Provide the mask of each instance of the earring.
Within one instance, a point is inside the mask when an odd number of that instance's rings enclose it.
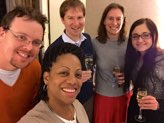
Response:
[[[43,91],[47,91],[47,86],[48,85],[44,84],[43,89]]]

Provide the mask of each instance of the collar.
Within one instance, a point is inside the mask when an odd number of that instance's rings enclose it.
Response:
[[[21,70],[22,69],[17,69],[12,71],[8,71],[6,70],[0,69],[0,78],[5,84],[9,86],[13,86],[18,78],[20,74]]]
[[[74,41],[67,36],[65,32],[64,33],[63,31],[62,38],[65,43],[69,43],[74,44],[80,47],[81,44],[84,40],[85,42],[86,37],[81,33],[81,36],[79,41]]]

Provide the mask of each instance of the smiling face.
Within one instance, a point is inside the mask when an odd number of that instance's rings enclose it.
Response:
[[[122,27],[124,21],[124,17],[122,11],[118,8],[114,8],[110,10],[107,15],[105,19],[104,23],[107,33],[108,37],[113,37],[111,36],[118,37],[120,31]]]
[[[143,53],[147,50],[152,46],[152,37],[147,35],[147,38],[145,39],[143,39],[141,35],[138,40],[133,40],[132,38],[132,44],[135,49],[140,52]],[[146,25],[144,24],[146,23],[142,24],[138,26],[135,27],[132,33],[132,36],[137,35],[150,34],[150,32]]]
[[[63,24],[64,24],[65,27],[66,33],[71,39],[75,41],[80,39],[81,33],[84,27],[85,23],[85,19],[83,11],[80,7],[75,7],[77,8],[71,8],[67,10],[69,11],[66,11],[64,18],[61,19]]]
[[[43,29],[41,25],[35,21],[29,20],[28,20],[24,17],[16,17],[11,24],[9,30],[4,30],[1,26],[0,31],[0,43],[1,47],[0,52],[1,52],[0,57],[1,60],[3,57],[3,61],[0,61],[0,67],[1,69],[10,70],[14,70],[19,68],[23,68],[25,67],[31,62],[35,59],[39,52],[39,48],[34,48],[31,42],[35,40],[42,40],[43,34]],[[23,43],[16,38],[16,35],[22,35],[28,37],[28,43]]]
[[[75,55],[69,54],[63,54],[65,55],[58,56],[56,61],[57,62],[53,63],[51,70],[50,68],[50,72],[44,72],[44,81],[47,86],[47,91],[49,100],[48,100],[50,104],[57,105],[65,104],[70,105],[75,99],[77,95],[80,92],[80,88],[82,84],[81,78],[82,74],[82,70],[80,61]]]

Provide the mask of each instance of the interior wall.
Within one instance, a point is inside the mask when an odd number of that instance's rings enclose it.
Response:
[[[46,50],[50,43],[49,38],[49,33],[50,35],[49,30],[49,25],[50,27],[49,23],[50,22],[46,23],[45,27],[46,27],[44,34],[44,48],[42,49],[44,53],[45,49]],[[48,1],[46,0],[40,0],[40,8],[42,12],[48,19],[49,21],[49,12],[48,9],[49,11],[48,5]]]

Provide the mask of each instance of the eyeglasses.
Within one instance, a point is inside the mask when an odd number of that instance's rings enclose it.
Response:
[[[9,29],[8,28],[9,33],[10,31],[12,35],[20,42],[24,44],[27,44],[32,43],[32,46],[35,48],[42,48],[43,46],[43,41],[39,40],[37,40],[29,41],[27,36],[26,36],[22,34],[16,34],[13,30]]]
[[[137,41],[135,40],[139,40],[140,36],[143,40],[148,39],[152,38],[151,37],[151,33],[145,32],[141,34],[142,35],[136,34],[136,33],[131,36],[132,40]]]

